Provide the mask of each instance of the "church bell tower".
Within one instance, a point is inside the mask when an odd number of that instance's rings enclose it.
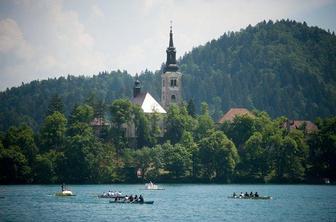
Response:
[[[181,102],[182,101],[182,97],[181,93],[182,85],[181,79],[182,75],[178,70],[179,70],[179,68],[176,63],[176,50],[173,43],[173,39],[172,26],[170,26],[170,31],[169,46],[166,51],[167,55],[166,65],[165,66],[163,72],[162,76],[161,74],[162,80],[162,90],[161,101],[164,108],[164,109],[168,110],[170,105],[173,104],[177,104]]]

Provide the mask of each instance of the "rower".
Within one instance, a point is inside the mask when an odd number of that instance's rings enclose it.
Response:
[[[250,197],[253,197],[253,192],[250,192]]]
[[[142,195],[140,195],[139,198],[139,202],[142,203],[144,202],[144,199]]]
[[[249,197],[249,194],[246,192],[244,196],[245,197]]]
[[[232,196],[235,198],[236,197],[237,197],[236,193],[234,192]]]
[[[259,195],[257,191],[254,196],[257,197],[259,197]]]

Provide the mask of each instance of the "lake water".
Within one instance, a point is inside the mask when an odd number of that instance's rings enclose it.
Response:
[[[53,194],[61,188],[54,185],[34,185],[0,186],[0,221],[147,221],[245,221],[336,221],[336,186],[298,185],[222,185],[178,184],[171,185],[161,184],[166,190],[156,191],[143,190],[144,185],[70,185],[71,190],[77,195],[73,197],[57,197]],[[110,204],[109,200],[96,198],[98,194],[109,190],[117,190],[127,194],[143,194],[145,200],[154,200],[154,205],[124,204]],[[259,194],[272,196],[273,200],[254,200],[232,199],[226,198],[234,192],[245,192],[258,191]]]

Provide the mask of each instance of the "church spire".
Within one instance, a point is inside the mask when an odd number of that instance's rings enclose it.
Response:
[[[133,92],[133,96],[134,98],[138,96],[141,92],[141,84],[139,80],[138,74],[136,74],[136,78],[134,79],[136,79],[134,83]]]
[[[167,55],[166,65],[165,68],[164,72],[170,71],[171,72],[175,72],[179,69],[176,63],[176,50],[173,43],[173,36],[172,27],[172,23],[171,21],[170,30],[169,46],[166,51]]]
[[[169,48],[174,48],[173,41],[172,25],[172,20],[171,22],[170,29],[170,35],[169,44]]]

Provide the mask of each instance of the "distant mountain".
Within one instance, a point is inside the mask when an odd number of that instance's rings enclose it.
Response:
[[[273,117],[284,115],[290,118],[314,120],[318,116],[324,117],[336,114],[336,37],[334,33],[330,33],[317,27],[309,27],[304,23],[286,20],[275,22],[262,22],[253,27],[249,26],[241,31],[226,33],[218,39],[196,48],[181,58],[179,62],[180,68],[183,74],[183,95],[185,100],[193,99],[197,108],[202,101],[208,102],[212,115],[215,119],[232,107],[245,107],[249,109],[265,110]],[[101,100],[108,104],[114,99],[123,97],[130,98],[132,94],[133,77],[125,71],[114,71],[109,73],[104,72],[92,77],[77,77],[71,76],[32,82],[0,93],[0,130],[4,130],[13,125],[27,123],[37,129],[47,112],[49,102],[53,96],[58,95],[63,99],[66,114],[70,113],[74,105],[84,101]],[[146,70],[139,77],[143,85],[156,99],[160,100],[161,84],[160,71],[152,72]]]

